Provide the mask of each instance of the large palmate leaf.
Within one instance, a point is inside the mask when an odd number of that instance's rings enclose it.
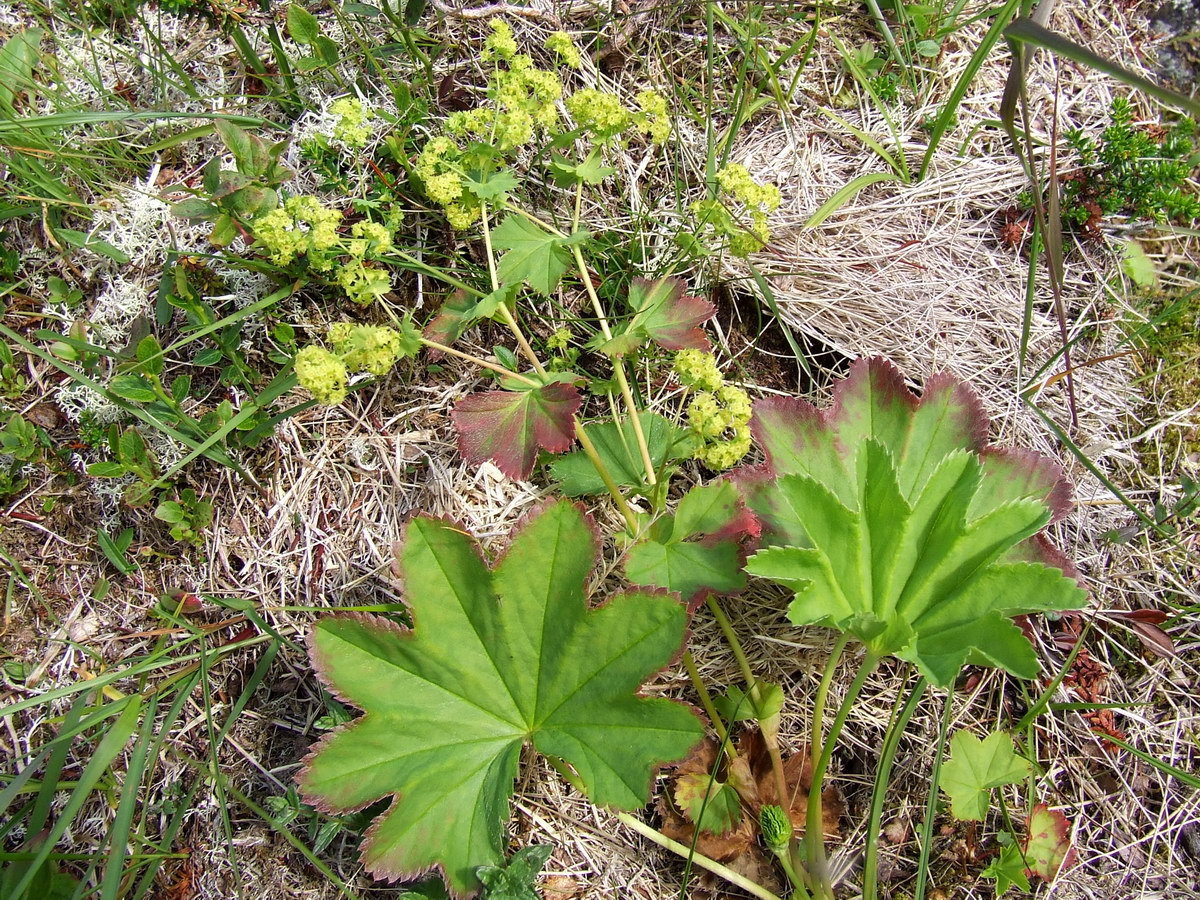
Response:
[[[599,457],[617,485],[624,487],[641,488],[645,485],[645,471],[631,420],[625,418],[619,428],[613,421],[589,425],[587,431]],[[649,412],[641,412],[640,417],[642,428],[653,465],[657,471],[666,463],[690,456],[692,451],[692,439],[689,432],[676,426],[662,416]],[[562,493],[571,497],[605,493],[607,489],[595,466],[583,451],[577,450],[556,459],[551,464],[551,473],[561,484]]]
[[[478,891],[477,867],[499,865],[505,854],[504,824],[522,745],[529,741],[540,752],[571,765],[593,803],[629,810],[645,804],[654,769],[683,756],[702,736],[701,724],[689,709],[673,701],[638,697],[640,683],[671,660],[683,641],[688,617],[682,605],[666,594],[624,593],[591,610],[582,588],[596,561],[597,546],[589,522],[577,506],[562,500],[544,507],[518,528],[504,557],[489,571],[472,539],[447,522],[421,517],[410,522],[401,559],[406,596],[415,626],[412,632],[376,616],[353,614],[325,618],[314,627],[309,647],[316,670],[337,696],[365,711],[365,716],[321,741],[298,779],[305,797],[325,810],[354,810],[393,794],[396,801],[375,821],[362,847],[363,862],[372,873],[394,879],[440,867],[456,897]]]
[[[458,402],[451,416],[459,437],[460,452],[472,465],[491,459],[503,473],[513,478],[529,478],[540,448],[557,454],[568,449],[575,438],[574,417],[583,400],[574,386],[559,381],[535,388],[517,391],[491,391],[470,395]]]
[[[987,447],[987,422],[971,389],[947,375],[934,376],[919,401],[907,390],[897,369],[877,359],[858,362],[835,390],[835,405],[825,414],[799,400],[758,402],[752,426],[768,457],[765,465],[735,473],[734,479],[763,525],[764,549],[749,561],[747,570],[797,590],[788,615],[797,624],[822,623],[856,635],[876,655],[895,655],[914,662],[932,682],[945,687],[966,661],[997,666],[1023,677],[1033,677],[1039,669],[1033,649],[1010,617],[1021,613],[1077,608],[1086,596],[1070,576],[1069,564],[1037,536],[1048,521],[1064,513],[1070,496],[1058,467],[1036,454]]]
[[[571,244],[586,241],[590,235],[584,230],[564,238],[549,232],[520,215],[510,214],[492,231],[492,242],[495,247],[508,251],[499,259],[498,275],[507,285],[525,283],[538,292],[547,295],[554,291],[571,261],[571,252],[567,249]]]
[[[757,521],[744,507],[736,489],[728,480],[721,480],[705,486],[693,487],[680,501],[675,514],[662,516],[654,524],[647,536],[630,547],[625,560],[626,575],[633,584],[654,586],[677,592],[693,607],[711,593],[726,594],[739,592],[745,588],[746,580],[742,570],[745,540],[758,535]]]

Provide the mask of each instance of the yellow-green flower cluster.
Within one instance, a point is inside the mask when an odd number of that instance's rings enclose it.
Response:
[[[583,88],[566,99],[565,104],[577,126],[599,144],[607,144],[615,141],[630,130],[647,134],[653,143],[663,143],[669,136],[671,128],[669,111],[665,98],[653,90],[643,90],[636,96],[637,111],[628,110],[615,94],[592,88]]]
[[[518,46],[511,27],[504,19],[493,18],[488,22],[492,32],[485,40],[484,49],[481,55],[482,60],[486,62],[494,60],[510,60],[518,53]]]
[[[556,330],[546,341],[546,345],[548,349],[556,351],[566,350],[573,336],[572,331],[568,328],[563,327]]]
[[[671,123],[669,111],[666,99],[654,90],[646,89],[638,93],[636,101],[640,111],[634,116],[634,126],[649,136],[650,140],[656,144],[663,144],[670,135]]]
[[[550,35],[545,42],[544,47],[555,54],[561,63],[571,68],[579,69],[582,63],[581,56],[578,48],[566,32],[558,31]]]
[[[673,367],[680,382],[687,387],[709,392],[715,392],[725,383],[713,354],[702,350],[694,349],[678,351],[675,357]]]
[[[330,326],[328,337],[332,349],[311,345],[302,349],[295,358],[294,369],[300,384],[322,404],[335,405],[346,398],[349,375],[362,371],[378,377],[387,373],[401,357],[415,356],[421,345],[420,333],[407,318],[398,329],[342,322]]]
[[[777,209],[782,199],[778,187],[772,183],[759,183],[754,180],[747,169],[742,164],[730,164],[717,172],[717,181],[722,191],[745,208],[750,218],[749,233],[744,232],[730,236],[730,250],[735,255],[744,256],[759,249],[769,241],[770,234],[767,222],[769,213]]]
[[[385,225],[365,220],[353,225],[351,229],[351,238],[346,245],[347,252],[353,257],[361,258],[367,255],[378,255],[386,252],[393,247],[393,234]]]
[[[349,149],[356,149],[365,146],[369,140],[372,132],[372,121],[378,115],[356,98],[345,97],[334,101],[329,107],[329,113],[337,117],[332,132],[332,137]]]
[[[311,267],[319,271],[328,270],[333,262],[326,254],[338,244],[337,228],[343,218],[340,211],[324,207],[315,196],[295,196],[285,201],[283,205],[256,219],[253,225],[255,238],[276,265],[287,265],[300,255],[307,255]]]
[[[359,325],[348,322],[337,322],[329,328],[328,339],[349,370],[353,372],[364,371],[376,376],[381,376],[387,373],[402,355],[400,333],[389,327]]]
[[[597,143],[607,143],[619,137],[631,124],[632,114],[621,104],[620,100],[615,94],[593,88],[583,88],[566,99],[565,105],[579,128],[590,134]]]
[[[321,347],[313,345],[302,349],[297,353],[294,363],[294,370],[300,384],[311,393],[318,402],[327,405],[336,405],[344,400],[347,393],[348,371],[346,365],[340,357]]]
[[[694,456],[712,470],[719,471],[730,468],[738,463],[750,449],[751,439],[749,424],[752,412],[750,399],[744,390],[725,384],[712,354],[699,350],[683,350],[676,355],[674,366],[677,376],[685,386],[702,389],[692,398],[688,408],[689,427],[698,441]]]
[[[338,268],[336,280],[351,301],[361,306],[365,306],[387,293],[393,288],[390,273],[384,269],[366,265],[361,258],[350,260]]]
[[[446,129],[449,134],[464,140],[474,138],[490,143],[504,153],[510,153],[532,141],[537,130],[554,129],[558,123],[557,102],[562,93],[562,84],[556,73],[536,68],[528,55],[518,54],[509,59],[506,68],[497,67],[490,78],[487,91],[491,104],[453,114],[447,121]]]

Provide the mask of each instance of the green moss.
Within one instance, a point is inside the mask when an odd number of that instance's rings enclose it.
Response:
[[[1160,421],[1179,411],[1200,404],[1200,288],[1184,294],[1162,294],[1155,297],[1146,310],[1153,328],[1143,335],[1140,358],[1144,382],[1148,386],[1147,403],[1141,412],[1144,423]],[[1140,462],[1147,473],[1153,477],[1170,476],[1182,470],[1195,469],[1200,463],[1200,429],[1193,427],[1169,427],[1154,439],[1141,442],[1137,448]]]

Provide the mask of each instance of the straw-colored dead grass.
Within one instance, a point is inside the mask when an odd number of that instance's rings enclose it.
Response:
[[[1159,606],[1195,594],[1195,562],[1146,538],[1115,548],[1102,535],[1132,518],[1021,401],[1017,367],[1025,309],[1027,254],[997,241],[997,215],[1014,203],[1026,182],[995,129],[976,127],[995,116],[1006,65],[1001,52],[984,68],[924,182],[870,187],[813,230],[803,224],[823,201],[857,175],[884,169],[880,159],[821,113],[847,82],[831,46],[822,41],[786,119],[762,112],[735,142],[733,158],[778,181],[785,195],[770,247],[750,260],[767,278],[786,322],[829,363],[873,353],[891,357],[918,386],[932,370],[950,369],[980,389],[998,441],[1034,447],[1062,461],[1076,485],[1081,507],[1053,535],[1079,564],[1095,599],[1086,615],[1090,653],[1110,674],[1103,690],[1131,744],[1182,771],[1197,771],[1196,625],[1182,620],[1170,625],[1180,656],[1158,659],[1103,611]],[[491,467],[468,468],[459,460],[447,417],[455,400],[474,386],[474,373],[450,365],[439,379],[391,377],[331,411],[311,411],[284,424],[254,465],[266,492],[259,494],[226,473],[210,472],[204,488],[216,501],[216,517],[203,552],[191,562],[160,566],[148,582],[119,584],[102,605],[76,600],[64,625],[75,639],[111,663],[149,647],[150,638],[132,639],[161,590],[174,586],[255,601],[273,627],[299,644],[316,608],[395,602],[404,596],[392,570],[392,547],[417,511],[459,520],[492,550],[545,489],[507,480]],[[1080,860],[1050,891],[1060,899],[1196,896],[1200,797],[1161,771],[1100,741],[1077,712],[1063,710],[1039,717],[1029,735],[1043,765],[1038,797],[1072,817]],[[1114,253],[1102,246],[1071,247],[1064,292],[1070,335],[1086,334],[1074,352],[1078,424],[1071,433],[1092,463],[1141,502],[1169,486],[1142,480],[1134,444],[1156,422],[1136,420],[1142,404],[1131,358],[1119,356],[1123,307]],[[511,828],[515,844],[553,843],[548,896],[665,900],[680,893],[681,862],[635,837],[530,756],[522,772]],[[239,888],[247,895],[324,899],[338,892],[256,817],[232,803],[235,876],[217,799],[202,789],[180,840],[192,857],[168,865],[160,896],[213,900]],[[285,649],[221,752],[224,769],[236,786],[258,799],[285,791],[326,707],[299,648]],[[808,740],[808,716],[831,636],[821,629],[795,629],[782,616],[787,597],[767,588],[724,602],[759,672],[785,687],[784,742],[795,750]],[[910,668],[888,664],[872,680],[848,725],[835,764],[848,813],[834,865],[854,883],[873,766],[893,703],[914,678]],[[927,697],[902,742],[884,819],[883,874],[888,882],[910,887],[943,697]],[[664,82],[704,71],[703,28],[680,10],[638,6],[639,33],[621,32],[621,51],[638,61],[608,76],[625,91],[645,68]],[[1105,79],[1038,57],[1030,74],[1038,133],[1048,134],[1051,86],[1059,79],[1058,126],[1099,124],[1114,90]],[[991,672],[951,698],[951,729],[1009,723],[1038,692]],[[1065,5],[1057,25],[1111,56],[1136,65],[1142,21],[1122,7],[1097,14],[1078,2]],[[932,885],[950,897],[990,898],[963,830],[938,820]],[[626,156],[620,166],[647,175],[649,186],[596,212],[617,211],[616,228],[677,219],[673,198],[648,158]],[[1057,352],[1061,338],[1044,279],[1039,273],[1029,325],[1026,380]],[[703,610],[695,621],[692,646],[702,672],[715,685],[737,680],[737,666]],[[42,640],[42,688],[74,680],[79,657],[52,635]],[[938,67],[938,100],[967,60],[981,32],[970,27],[951,39]],[[204,709],[194,697],[169,745],[202,760]],[[325,854],[336,871],[369,896],[388,896],[363,875],[347,842],[338,840]],[[919,125],[937,106],[897,111],[910,165],[925,148]],[[160,802],[197,777],[192,769],[167,760],[146,803]],[[676,160],[702,174],[703,133],[683,121]],[[879,114],[866,103],[836,111],[885,144],[892,140]],[[1065,429],[1069,420],[1062,380],[1033,393],[1032,399]],[[223,662],[213,673],[214,692],[234,691],[256,660]],[[733,261],[716,273],[742,296],[756,293],[746,264]],[[87,597],[98,575],[93,563],[58,588],[64,596]],[[1067,655],[1044,626],[1038,632],[1048,672],[1054,673]],[[72,840],[95,847],[110,812],[98,809]],[[23,756],[44,721],[6,739]],[[557,25],[548,6],[517,27],[547,29]],[[685,678],[665,675],[656,688],[687,698]],[[843,18],[827,26],[856,42],[860,23]],[[451,18],[443,25],[452,35],[478,28],[475,19]],[[59,535],[43,538],[54,553],[85,546]],[[659,233],[642,235],[652,256],[669,250]],[[725,885],[703,881],[696,895],[731,896]],[[609,547],[601,581],[614,585],[617,560]],[[616,530],[618,521],[603,504],[595,513]],[[834,374],[822,370],[816,382],[818,397]],[[1014,791],[1005,798],[1019,818],[1021,800]],[[1060,686],[1055,701],[1077,699]],[[752,349],[740,361],[754,373]],[[834,681],[835,704],[847,678]],[[779,45],[798,36],[779,30]]]

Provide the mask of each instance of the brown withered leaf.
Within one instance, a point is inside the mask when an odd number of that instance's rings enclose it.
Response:
[[[1140,609],[1126,612],[1117,610],[1108,614],[1112,617],[1127,622],[1147,650],[1161,657],[1174,657],[1176,653],[1173,639],[1159,626],[1170,617],[1162,610]]]
[[[720,835],[701,830],[697,838],[695,826],[673,800],[675,784],[659,798],[658,805],[664,834],[690,847],[695,839],[697,851],[728,866],[762,884],[779,883],[773,860],[762,848],[758,839],[758,816],[763,805],[777,803],[777,793],[770,758],[760,731],[747,730],[736,743],[737,755],[732,763],[721,755],[718,743],[707,737],[674,770],[676,780],[708,774],[733,788],[742,800],[743,815],[734,828]],[[808,792],[811,788],[811,763],[806,749],[784,759],[784,770],[791,800],[789,813],[798,833],[803,833],[806,823]],[[831,787],[823,792],[823,820],[826,839],[837,838],[843,806],[838,790]]]
[[[746,758],[755,777],[760,804],[754,811],[756,817],[762,805],[777,805],[786,807],[798,833],[805,832],[809,793],[812,786],[812,763],[807,745],[799,752],[783,759],[785,779],[790,795],[790,805],[779,801],[770,758],[764,739],[757,729],[745,733],[738,741],[738,754]],[[836,839],[840,833],[840,819],[843,812],[843,804],[837,787],[829,786],[822,793],[822,816],[823,832],[826,840]]]

